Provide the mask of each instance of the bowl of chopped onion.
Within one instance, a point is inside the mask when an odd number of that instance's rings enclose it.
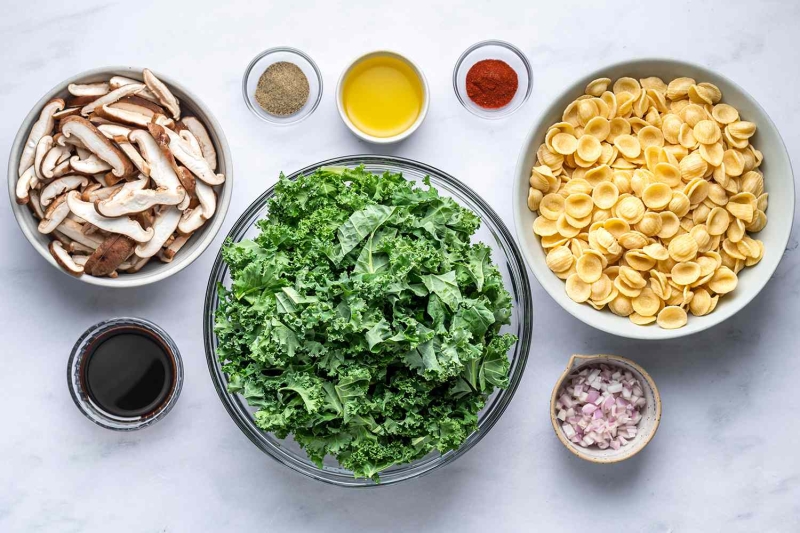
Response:
[[[556,435],[569,451],[582,459],[603,464],[620,462],[637,454],[652,440],[659,426],[661,417],[661,402],[659,393],[653,380],[643,368],[631,360],[616,355],[573,355],[554,388],[551,397],[551,419]]]

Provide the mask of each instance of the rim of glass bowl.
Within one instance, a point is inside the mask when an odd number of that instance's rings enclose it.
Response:
[[[477,42],[466,49],[458,58],[453,69],[452,80],[453,88],[458,101],[470,113],[480,118],[491,120],[506,118],[515,113],[524,106],[532,93],[534,78],[532,67],[524,52],[513,44],[502,40],[490,39]],[[523,65],[528,78],[528,84],[524,97],[514,106],[507,106],[497,109],[479,109],[475,105],[465,101],[459,91],[459,73],[463,63],[470,55],[478,50],[490,46],[495,46],[507,49],[519,58]]]
[[[511,363],[509,388],[492,394],[481,413],[485,413],[479,421],[479,429],[471,434],[459,449],[441,455],[427,456],[411,463],[396,466],[382,473],[379,485],[368,479],[356,479],[346,469],[320,468],[287,452],[272,440],[273,436],[257,428],[243,399],[226,391],[226,379],[215,354],[216,338],[213,332],[214,315],[217,305],[217,283],[223,281],[229,269],[221,257],[221,250],[217,254],[210,274],[205,300],[203,325],[206,356],[209,369],[217,393],[229,414],[240,429],[257,447],[282,464],[313,479],[340,486],[351,487],[383,486],[418,477],[453,461],[463,455],[485,436],[499,419],[512,399],[524,372],[532,339],[532,317],[533,309],[528,274],[519,249],[511,234],[495,211],[471,189],[453,177],[435,168],[416,161],[397,157],[370,155],[357,155],[336,158],[311,165],[288,176],[292,180],[310,173],[323,166],[342,166],[353,167],[363,164],[369,168],[377,166],[398,171],[411,170],[430,176],[432,184],[456,198],[459,202],[477,212],[505,254],[511,286],[507,287],[515,301],[515,311],[518,315],[518,340],[514,347]],[[265,214],[267,200],[273,196],[275,188],[274,184],[250,205],[235,223],[226,238],[238,242],[249,229]]]

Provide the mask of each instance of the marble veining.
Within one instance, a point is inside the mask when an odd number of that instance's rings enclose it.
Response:
[[[774,278],[750,305],[724,324],[686,339],[651,344],[612,337],[581,324],[556,305],[534,281],[535,341],[526,375],[505,416],[475,449],[452,465],[414,482],[376,490],[347,491],[315,483],[269,460],[240,433],[219,402],[208,375],[202,344],[202,303],[208,272],[222,235],[194,265],[165,282],[137,290],[111,291],[78,283],[56,272],[26,243],[5,201],[0,203],[0,284],[4,418],[0,439],[0,532],[402,531],[460,531],[800,532],[800,467],[797,392],[800,376],[797,335],[800,306],[800,262],[797,227]],[[681,58],[716,69],[755,96],[778,125],[796,167],[800,169],[800,107],[796,95],[800,74],[791,54],[800,47],[800,3],[792,1],[678,0],[669,3],[497,0],[492,2],[368,1],[260,2],[203,0],[116,2],[5,1],[1,5],[0,157],[3,168],[19,123],[40,95],[67,76],[106,64],[148,66],[182,81],[212,108],[228,137],[234,158],[235,190],[223,234],[252,199],[276,181],[278,175],[333,156],[360,153],[389,153],[424,161],[462,179],[487,199],[511,227],[511,180],[520,145],[537,115],[565,84],[603,64],[647,55]],[[117,434],[95,427],[74,408],[66,386],[65,369],[70,347],[85,328],[105,317],[139,315],[162,325],[182,349],[186,379],[180,402],[165,420],[136,434]],[[644,452],[622,464],[607,466],[586,463],[568,453],[552,434],[547,410],[551,389],[571,353],[617,353],[642,363],[657,383],[663,399],[663,420],[657,436]],[[419,131],[401,145],[381,149],[357,141],[339,121],[333,96],[340,70],[356,55],[377,48],[399,49],[420,64],[433,91],[429,116]],[[242,101],[239,80],[250,59],[264,48],[286,44],[305,50],[320,65],[324,79],[324,99],[314,115],[296,127],[272,128],[251,115]],[[458,55],[470,44],[486,38],[506,39],[526,51],[534,71],[533,95],[521,111],[502,121],[482,121],[463,110],[452,93],[451,72]]]

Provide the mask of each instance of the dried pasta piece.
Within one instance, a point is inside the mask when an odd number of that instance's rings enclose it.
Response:
[[[540,215],[534,220],[533,225],[533,233],[541,237],[552,236],[558,234],[558,229],[555,222],[545,217]]]
[[[709,235],[716,236],[725,234],[730,224],[730,217],[727,210],[721,207],[716,207],[710,212],[706,221],[707,229]]]
[[[594,250],[587,250],[584,254],[579,257],[576,264],[576,272],[580,279],[587,283],[591,284],[600,279],[603,272],[604,265],[603,262],[605,260],[604,256]]]
[[[701,177],[691,179],[682,192],[688,197],[691,205],[699,206],[696,209],[700,209],[699,204],[708,197],[709,183]]]
[[[540,203],[543,197],[542,192],[529,186],[529,191],[527,203],[529,210],[533,211],[537,211],[539,209]]]
[[[557,233],[566,238],[570,239],[577,236],[580,232],[581,229],[571,225],[568,220],[566,213],[562,213],[559,218],[555,223]]]
[[[696,83],[694,79],[687,77],[681,77],[673,80],[668,84],[666,96],[671,100],[679,100],[688,97],[689,88]]]
[[[602,154],[602,149],[599,138],[590,135],[584,135],[578,139],[576,153],[576,160],[578,157],[582,160],[592,164],[599,159]]]
[[[621,235],[618,240],[619,244],[624,248],[629,250],[640,249],[647,245],[648,241],[647,237],[639,231],[630,231]]]
[[[704,119],[699,121],[693,128],[693,134],[696,140],[703,145],[715,144],[719,141],[722,135],[721,130],[713,120]]]
[[[724,151],[723,159],[723,163],[725,166],[725,170],[728,175],[736,177],[743,174],[745,161],[743,155],[738,151],[733,149],[729,149]]]
[[[612,80],[609,78],[598,78],[589,83],[585,89],[585,93],[592,96],[599,97],[607,90]]]
[[[610,132],[611,128],[609,120],[602,116],[596,116],[587,123],[585,127],[584,134],[586,135],[595,137],[598,141],[602,141],[606,140]]]
[[[676,235],[680,228],[680,220],[674,212],[670,211],[664,211],[658,214],[662,223],[662,227],[657,236],[662,239],[670,239]]]
[[[635,225],[635,229],[648,237],[653,237],[661,231],[662,225],[662,221],[658,213],[650,211],[651,212],[646,212],[641,221]]]
[[[737,139],[748,139],[754,135],[756,131],[756,126],[754,123],[746,121],[737,121],[726,126],[726,129],[730,134],[733,137]]]
[[[684,234],[676,237],[669,242],[668,251],[671,258],[678,262],[692,261],[696,256],[698,251],[698,247],[697,243],[692,236],[688,234]]]
[[[640,129],[637,134],[640,146],[645,150],[649,147],[653,146],[660,147],[664,147],[664,137],[662,132],[659,128],[649,125]]]
[[[739,119],[739,113],[737,109],[727,104],[721,103],[714,106],[712,110],[712,116],[718,123],[726,125],[735,122]]]
[[[641,272],[646,272],[652,269],[657,261],[645,253],[641,250],[631,250],[624,254],[625,261],[629,267]]]
[[[686,311],[681,307],[670,305],[660,311],[657,318],[657,324],[664,329],[679,329],[687,324],[688,318]]]
[[[562,155],[570,155],[576,152],[578,141],[575,136],[565,133],[558,133],[551,139],[552,146],[554,151]]]
[[[637,137],[627,134],[621,134],[623,135],[616,136],[614,140],[614,145],[625,158],[633,159],[639,156],[641,152],[641,146]]]
[[[641,92],[641,87],[638,81],[629,77],[623,77],[618,79],[617,79],[613,86],[612,90],[615,95],[625,92],[630,93],[634,99],[638,99]]]
[[[713,167],[718,167],[723,163],[724,149],[722,143],[717,142],[712,144],[700,144],[699,151],[700,155],[707,163]]]
[[[619,195],[619,191],[614,183],[608,181],[604,181],[595,186],[592,194],[592,198],[596,206],[601,209],[611,209],[617,202]]]
[[[565,198],[559,194],[550,193],[542,198],[538,208],[539,214],[553,221],[557,221],[559,217],[565,210]]]
[[[694,149],[698,144],[694,136],[693,129],[689,124],[683,123],[680,128],[678,136],[678,140],[680,145],[687,149]]]
[[[653,210],[659,211],[667,207],[670,203],[672,199],[672,190],[669,185],[660,182],[658,183],[652,183],[645,188],[642,194],[642,200],[645,206]],[[652,233],[654,236],[660,229],[660,223],[658,230]]]
[[[695,316],[704,316],[710,312],[712,305],[712,298],[709,292],[703,288],[699,288],[694,291],[694,296],[689,304],[689,311]]]
[[[763,176],[760,172],[751,170],[742,175],[740,182],[740,191],[752,194],[757,197],[758,197],[764,193],[764,181]]]
[[[761,231],[766,227],[767,223],[767,218],[766,214],[762,211],[757,209],[754,214],[752,222],[745,226],[746,231],[753,233],[757,233]]]
[[[681,160],[679,166],[681,173],[682,181],[689,182],[696,178],[702,178],[705,174],[708,168],[708,164],[701,156],[699,152],[692,152]]]
[[[638,223],[643,217],[645,213],[645,207],[641,200],[635,196],[627,196],[620,199],[614,209],[617,217],[632,225]]]
[[[728,202],[725,207],[731,215],[745,223],[751,223],[757,207],[757,200],[753,194],[748,192],[742,192],[730,197]]]
[[[598,280],[592,283],[590,299],[600,305],[605,305],[609,302],[605,300],[611,296],[614,290],[613,282],[612,281],[607,274],[603,273]]]
[[[659,312],[661,305],[661,300],[650,287],[645,287],[638,296],[633,298],[631,302],[635,313],[643,317],[649,317],[654,316]]]
[[[664,247],[660,242],[654,242],[642,248],[642,251],[650,257],[658,261],[663,261],[669,259],[669,253],[666,247]]]
[[[591,285],[585,282],[576,274],[571,274],[566,281],[566,291],[568,296],[574,301],[578,303],[586,302],[591,297]]]
[[[568,247],[562,245],[554,248],[549,251],[546,257],[546,263],[549,269],[556,273],[564,272],[568,270],[573,266],[575,259],[572,253]]]
[[[708,283],[708,287],[717,294],[726,294],[735,290],[738,283],[738,278],[736,274],[727,267],[723,266],[715,272],[714,276]]]
[[[590,215],[593,208],[593,202],[592,197],[586,194],[578,193],[574,194],[571,194],[566,198],[564,206],[564,212],[575,218],[582,218]]]
[[[701,275],[701,269],[699,263],[689,261],[687,262],[678,262],[673,268],[671,272],[672,280],[681,285],[691,285],[699,279]]]

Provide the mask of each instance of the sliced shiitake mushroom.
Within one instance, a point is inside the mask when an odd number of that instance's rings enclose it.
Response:
[[[46,207],[58,196],[66,192],[88,185],[89,181],[85,176],[70,175],[56,179],[43,188],[41,192],[41,206]]]
[[[137,84],[131,84],[120,87],[111,91],[106,94],[101,96],[84,106],[81,110],[81,114],[85,117],[96,111],[98,108],[113,103],[126,96],[135,94],[145,88],[144,84],[139,83]]]
[[[133,174],[134,167],[130,160],[115,146],[98,131],[96,127],[84,118],[77,116],[71,116],[62,121],[62,133],[67,137],[75,136],[82,142],[85,147],[111,166],[113,175],[120,178]]]
[[[136,246],[135,253],[139,258],[152,257],[159,251],[176,229],[181,218],[181,213],[176,207],[163,207],[158,213],[153,223],[154,236],[150,241]]]
[[[126,216],[115,218],[106,217],[98,213],[95,209],[94,205],[81,200],[80,195],[77,191],[71,191],[67,196],[70,211],[90,223],[107,232],[119,234],[129,237],[137,242],[147,242],[153,237],[154,231],[151,229],[146,230],[136,221]]]
[[[49,251],[59,265],[67,272],[72,275],[77,277],[82,275],[85,268],[75,263],[72,258],[59,241],[55,240],[50,242],[49,247]]]
[[[52,232],[66,219],[70,212],[70,210],[66,200],[66,195],[61,195],[54,200],[46,211],[44,217],[40,222],[38,226],[38,231],[43,234],[48,234]]]
[[[48,135],[43,135],[37,144],[35,151],[34,164],[34,171],[38,180],[42,180],[45,178],[41,173],[41,165],[45,155],[54,147],[54,141],[52,136]]]
[[[15,190],[16,202],[21,205],[27,204],[30,198],[29,193],[32,187],[32,184],[36,177],[33,166],[32,164],[21,175],[17,182]]]
[[[110,93],[110,88],[108,82],[95,82],[97,83],[79,84],[69,84],[67,89],[70,94],[74,96],[93,96],[98,97]]]
[[[82,231],[83,225],[73,220],[68,217],[60,224],[56,230],[55,235],[61,234],[71,240],[79,243],[93,250],[97,248],[102,243],[102,239],[92,235],[87,235]]]
[[[45,105],[40,113],[39,119],[33,125],[23,148],[18,167],[18,176],[21,176],[34,162],[36,148],[38,143],[42,136],[52,134],[54,123],[53,114],[64,109],[65,105],[64,101],[59,98],[50,101]]]
[[[206,129],[200,121],[196,117],[191,116],[182,118],[181,122],[196,138],[200,145],[203,157],[208,163],[212,171],[216,171],[217,165],[217,156],[216,151]]]
[[[143,79],[148,89],[155,95],[158,100],[172,115],[175,120],[180,120],[180,106],[178,101],[166,85],[153,74],[149,69],[145,68],[143,71]]]
[[[112,89],[116,89],[126,85],[143,83],[140,81],[121,76],[114,76],[109,80],[109,84]],[[158,99],[147,87],[136,93],[137,96],[158,104]]]
[[[113,272],[127,259],[131,256],[135,248],[136,244],[132,239],[122,235],[109,235],[94,252],[87,261],[84,268],[87,274],[95,276],[107,276]]]
[[[111,166],[96,155],[92,154],[87,159],[81,159],[78,155],[70,157],[70,166],[74,172],[86,175],[92,175],[100,173],[104,173],[111,170]]]

